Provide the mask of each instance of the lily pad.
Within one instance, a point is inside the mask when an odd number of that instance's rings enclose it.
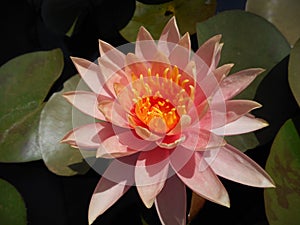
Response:
[[[0,162],[23,162],[41,159],[41,155],[39,149],[36,132],[39,118],[39,113],[43,105],[43,102],[55,80],[58,78],[62,71],[63,65],[63,59],[62,52],[58,49],[55,50],[29,53],[15,58],[3,65],[0,69],[0,81],[1,85],[0,94],[0,122]]]
[[[16,188],[6,181],[0,179],[0,191],[1,189],[0,196],[0,224],[7,225],[25,225],[27,224],[26,211],[25,205],[23,200],[20,194],[16,189]]]
[[[267,217],[270,225],[298,225],[300,220],[299,207],[300,209],[300,139],[299,134],[292,120],[290,118],[282,127],[279,131],[273,143],[269,157],[266,165],[266,169],[273,179],[276,185],[276,189],[266,189],[264,194],[266,211]]]
[[[300,59],[300,38],[296,43],[294,47],[291,52],[290,56],[289,65],[289,71],[288,78],[290,87],[297,102],[300,107],[300,63],[299,65]]]
[[[149,4],[149,5],[138,2],[136,2],[136,8],[132,19],[125,28],[120,31],[124,38],[129,41],[134,42],[140,26],[144,26],[152,35],[154,39],[158,39],[161,33],[163,28],[170,18],[175,15],[180,30],[182,34],[186,32],[192,34],[196,32],[195,26],[197,22],[205,20],[215,14],[216,6],[216,0],[212,0],[208,1],[204,0],[174,0],[169,2],[161,4]]]
[[[39,129],[39,142],[43,160],[50,171],[56,174],[64,176],[71,176],[77,174],[83,174],[88,171],[89,167],[85,162],[79,149],[72,148],[67,144],[60,143],[60,140],[73,128],[72,113],[73,107],[62,97],[62,93],[73,90],[75,90],[80,80],[79,74],[65,82],[62,92],[54,93],[46,104],[41,114]],[[80,122],[82,123],[90,117],[83,115]]]
[[[300,36],[300,25],[299,27],[300,15],[299,13],[300,9],[300,4],[299,0],[248,0],[246,6],[246,10],[250,12],[254,13],[263,17],[276,26],[283,34],[287,39],[292,46],[298,40]]]
[[[238,98],[253,99],[258,85],[266,74],[279,62],[290,53],[290,48],[289,44],[280,32],[270,23],[261,17],[251,13],[237,10],[223,12],[201,23],[197,24],[197,34],[199,46],[202,44],[208,39],[214,35],[218,34],[222,34],[222,42],[224,42],[220,64],[230,63],[234,63],[235,65],[232,70],[233,72],[248,68],[258,67],[266,69],[264,73],[258,76],[250,86],[238,96]]]

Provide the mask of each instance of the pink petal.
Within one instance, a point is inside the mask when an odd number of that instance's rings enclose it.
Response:
[[[121,133],[115,133],[107,138],[103,139],[101,139],[101,143],[97,151],[96,157],[99,158],[117,158],[129,155],[131,155],[137,152],[139,150],[133,148],[134,146],[124,144],[119,141],[120,137],[124,136],[129,137],[133,140],[133,136],[131,131],[125,131]],[[144,143],[149,145],[149,144],[148,142],[147,144],[145,140]]]
[[[186,67],[189,61],[190,55],[190,51],[191,47],[189,34],[187,32],[180,40],[178,43],[174,48],[170,54],[169,59],[172,65],[177,65],[178,68],[182,70]]]
[[[124,110],[122,106],[116,101],[108,100],[102,100],[104,101],[99,101],[98,109],[102,112],[106,119],[108,121],[114,124],[115,125],[126,128],[129,128],[128,120],[127,118],[127,114]]]
[[[158,49],[165,53],[168,56],[170,52],[174,47],[174,43],[178,43],[180,39],[180,35],[176,21],[175,17],[172,17],[168,22],[164,28],[159,39],[158,44]]]
[[[164,187],[157,197],[155,201],[155,206],[162,224],[183,225],[187,224],[186,223],[186,190],[185,186],[181,180],[175,175],[167,180]]]
[[[208,158],[211,162],[210,166],[214,171],[218,175],[230,180],[243,184],[258,187],[274,187],[274,183],[269,175],[256,163],[250,158],[232,146],[228,145],[223,147],[218,151],[216,155],[211,160]]]
[[[269,125],[268,124],[267,122],[263,120],[258,118],[254,118],[249,116],[243,116],[238,119],[232,122],[225,125],[225,126],[213,129],[212,132],[218,135],[225,136],[234,135],[252,132],[265,127]]]
[[[206,129],[214,129],[225,126],[225,125],[230,123],[244,116],[250,112],[252,110],[260,107],[262,106],[258,103],[254,101],[248,100],[227,100],[229,101],[218,103],[212,103],[210,106],[210,111],[207,113],[205,115],[201,121],[199,126]]]
[[[151,35],[144,27],[140,27],[136,42],[135,49],[135,54],[139,57],[149,61],[153,61],[154,59],[154,57],[157,52],[157,48],[156,44],[153,39]]]
[[[110,130],[106,123],[95,123],[91,124],[88,124],[74,129],[65,135],[63,139],[60,141],[63,143],[67,143],[72,146],[74,147],[88,149],[97,149],[99,146],[101,141],[97,134],[100,133],[100,132],[106,130]],[[107,133],[109,136],[109,131]]]
[[[109,61],[110,61],[110,63],[114,64],[119,68],[123,68],[125,59],[125,55],[117,49],[112,46],[108,43],[101,40],[99,40],[99,47],[101,58],[103,57],[104,58]]]
[[[104,139],[104,138],[101,139],[101,143],[97,151],[97,156],[95,157],[110,158],[116,158],[125,156],[133,154],[139,151],[148,151],[154,148],[155,144],[152,142],[147,141],[140,138],[134,133],[134,131],[116,127],[113,127],[113,129],[114,135],[110,135],[109,137]]]
[[[215,46],[218,46],[221,39],[222,35],[216,35],[214,36],[208,40],[203,44],[202,44],[196,52],[195,54],[199,57],[210,67],[213,61],[213,56],[214,58],[215,53],[218,49],[219,48]]]
[[[153,60],[155,61],[151,63],[151,74],[152,76],[156,76],[156,74],[159,74],[160,78],[161,76],[162,78],[165,71],[167,68],[171,70],[170,63],[169,59],[167,58],[165,54],[159,51],[157,51]]]
[[[128,80],[131,80],[131,76],[130,79],[125,72],[122,69],[108,61],[104,58],[99,58],[98,63],[99,63],[99,67],[103,75],[102,77],[103,89],[101,93],[105,91],[106,92],[111,96],[117,97],[116,96],[114,92],[114,84],[116,83],[120,83],[125,86],[128,84]]]
[[[176,172],[180,179],[190,188],[197,194],[213,202],[229,207],[229,198],[226,190],[216,175],[213,171],[205,162],[203,158],[202,153],[198,152],[191,155],[190,150],[185,150],[183,147],[181,150],[183,156],[179,158],[177,154],[176,157],[172,157],[171,165]]]
[[[138,79],[141,74],[145,76],[147,73],[148,75],[148,67],[145,60],[141,59],[134,54],[132,53],[128,53],[126,56],[126,70],[127,74],[134,75],[135,75]]]
[[[207,75],[208,76],[203,77],[201,81],[198,81],[198,85],[196,86],[195,97],[195,105],[197,105],[201,103],[207,99],[208,97],[212,96],[217,92],[219,91],[219,85],[226,76],[227,76],[234,64],[225,64],[220,67],[219,67],[212,72]],[[217,100],[220,102],[224,102],[226,100],[224,100],[223,96],[220,98],[216,98],[216,96],[213,98]]]
[[[238,119],[242,116],[246,115],[248,113],[253,110],[261,107],[262,105],[254,101],[248,100],[229,100],[227,101],[226,102],[227,119],[227,123],[233,122],[233,121]]]
[[[247,69],[228,76],[221,82],[220,87],[224,96],[225,100],[230,99],[237,95],[242,91],[261,73],[265,71],[264,69],[258,68],[250,68],[252,69]]]
[[[146,207],[150,208],[153,204],[156,197],[162,189],[167,178],[169,166],[169,161],[168,159],[169,153],[166,149],[157,148],[150,151],[140,153],[136,164],[135,173],[135,180],[138,192]]]
[[[220,44],[221,35],[217,35],[211,38],[202,45],[199,48],[196,52],[193,57],[193,61],[197,62],[196,63],[197,78],[200,81],[207,76],[210,72],[214,71],[218,63],[220,58],[220,54],[222,46],[222,44]]]
[[[188,114],[189,114],[191,118],[191,122],[192,124],[199,123],[202,119],[207,113],[209,109],[209,99],[206,99],[201,102],[201,103],[197,105],[195,103],[195,106],[191,108]]]
[[[72,60],[77,70],[82,78],[85,82],[91,89],[94,92],[99,94],[100,93],[102,88],[102,84],[99,78],[102,76],[101,70],[100,70],[99,66],[87,60],[81,58],[71,57]]]
[[[190,128],[192,129],[188,129],[184,132],[185,138],[186,136],[185,141],[182,142],[181,145],[186,148],[191,150],[200,151],[204,151],[211,148],[216,148],[225,145],[225,141],[222,136],[218,136],[206,130],[198,129],[194,129]]]
[[[84,113],[97,119],[101,120],[105,120],[105,118],[98,108],[98,97],[95,93],[83,91],[74,91],[70,92],[63,93],[63,97],[78,109]]]
[[[113,205],[121,196],[129,190],[130,186],[126,186],[126,181],[122,181],[118,183],[113,182],[104,178],[102,178],[98,184],[93,195],[91,199],[89,208],[88,215],[89,224],[91,225],[97,217],[104,213],[107,209]]]
[[[93,194],[90,202],[88,216],[89,224],[92,224],[95,219],[102,214],[111,206],[126,192],[127,192],[130,187],[134,182],[134,178],[133,174],[134,172],[134,168],[133,164],[136,160],[135,155],[130,157],[126,157],[123,161],[115,160],[111,163],[105,172],[97,185]]]
[[[212,102],[209,107],[209,110],[203,117],[200,121],[199,126],[203,128],[208,130],[215,129],[222,127],[218,132],[219,135],[223,128],[224,131],[224,126],[244,116],[250,112],[252,110],[260,107],[262,106],[258,103],[253,101],[247,100],[229,100],[225,102],[218,102],[216,103]]]
[[[225,74],[228,73],[229,73],[232,64],[227,64],[222,67],[220,67],[209,74],[200,81],[199,82],[199,86],[201,90],[200,92],[197,88],[196,91],[195,99],[195,104],[197,104],[204,101],[209,97],[214,95],[219,89],[219,85],[221,81],[225,78]]]

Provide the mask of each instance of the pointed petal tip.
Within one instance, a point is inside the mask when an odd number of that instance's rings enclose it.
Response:
[[[230,208],[230,201],[229,196],[226,191],[226,195],[225,193],[222,197],[221,196],[217,203],[228,208]]]
[[[153,206],[154,202],[155,199],[152,200],[148,202],[144,202],[145,206],[149,209]]]
[[[265,180],[262,181],[260,187],[265,188],[276,188],[276,185],[272,178],[269,176],[268,175],[265,179]]]
[[[78,57],[70,56],[70,58],[74,64],[76,66],[82,64],[79,62],[83,61],[87,61],[85,59]]]
[[[259,118],[256,119],[259,120],[261,122],[262,126],[261,128],[263,128],[269,126],[269,124],[266,120]]]
[[[90,218],[89,216],[88,220],[88,224],[91,225],[92,225],[96,218]]]

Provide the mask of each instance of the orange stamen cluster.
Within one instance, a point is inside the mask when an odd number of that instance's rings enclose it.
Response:
[[[193,82],[187,74],[182,74],[176,65],[172,66],[156,62],[152,66],[145,71],[146,68],[140,69],[145,72],[139,74],[131,73],[132,83],[132,92],[134,96],[133,101],[135,103],[131,111],[135,116],[129,116],[129,119],[133,126],[139,124],[140,122],[155,132],[162,133],[170,131],[176,126],[179,121],[181,116],[186,113],[186,109],[190,100],[194,99],[195,90]]]
[[[172,105],[168,99],[164,99],[156,96],[148,96],[138,100],[134,107],[136,116],[146,125],[148,126],[151,121],[152,120],[156,118],[162,118],[165,123],[167,127],[167,131],[173,129],[178,122],[179,120],[179,116],[177,112],[175,107]]]

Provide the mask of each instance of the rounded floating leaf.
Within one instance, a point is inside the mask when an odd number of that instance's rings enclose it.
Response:
[[[81,78],[77,75],[65,82],[64,87],[62,91],[54,94],[52,96],[46,104],[41,114],[39,129],[39,142],[42,155],[44,161],[49,170],[58,175],[69,176],[77,174],[82,174],[88,171],[89,167],[83,160],[83,156],[79,150],[71,147],[67,144],[60,143],[61,139],[73,128],[72,124],[72,106],[62,97],[62,93],[76,89],[80,79]],[[82,115],[82,122],[86,116]]]
[[[196,32],[195,26],[197,22],[202,21],[214,15],[216,7],[216,0],[212,0],[208,1],[204,0],[174,0],[169,2],[161,4],[155,4],[147,5],[136,1],[136,8],[132,19],[125,28],[119,32],[129,41],[134,42],[140,26],[144,26],[150,32],[154,39],[158,39],[161,33],[164,26],[169,20],[173,16],[175,15],[180,30],[182,34],[186,32],[192,34]]]
[[[299,13],[300,9],[300,0],[248,0],[246,6],[246,11],[252,12],[265,18],[270,22],[274,24],[283,34],[287,39],[291,45],[294,45],[300,36],[300,25],[299,27],[300,15]]]
[[[300,38],[296,43],[294,47],[291,51],[289,63],[289,71],[288,78],[290,87],[295,98],[299,106],[300,106],[300,63],[299,65],[300,59]]]
[[[279,31],[270,23],[264,19],[254,14],[238,10],[231,11],[225,11],[197,25],[197,36],[199,45],[203,44],[207,39],[217,34],[222,34],[222,42],[224,42],[220,64],[229,63],[234,63],[235,65],[232,70],[233,72],[248,68],[258,67],[266,69],[264,73],[258,76],[252,84],[244,91],[239,96],[239,98],[249,99],[253,99],[258,85],[263,78],[273,66],[280,62],[283,58],[289,54],[290,50],[289,44]]]
[[[0,94],[0,122],[0,162],[23,162],[41,159],[36,133],[40,112],[43,102],[55,80],[60,76],[63,68],[63,56],[61,50],[57,49],[55,50],[29,53],[15,58],[3,65],[0,69],[0,81],[1,85]]]
[[[300,209],[300,137],[292,120],[290,118],[282,127],[279,131],[273,143],[269,157],[266,165],[266,169],[273,179],[276,185],[276,189],[266,189],[264,193],[266,213],[270,225],[283,225],[287,224],[292,225],[298,225],[300,220],[299,207]]]
[[[26,214],[26,210],[24,202],[20,194],[16,189],[16,188],[6,181],[0,179],[0,191],[1,189],[0,196],[0,224],[7,225],[26,225],[27,223]]]

